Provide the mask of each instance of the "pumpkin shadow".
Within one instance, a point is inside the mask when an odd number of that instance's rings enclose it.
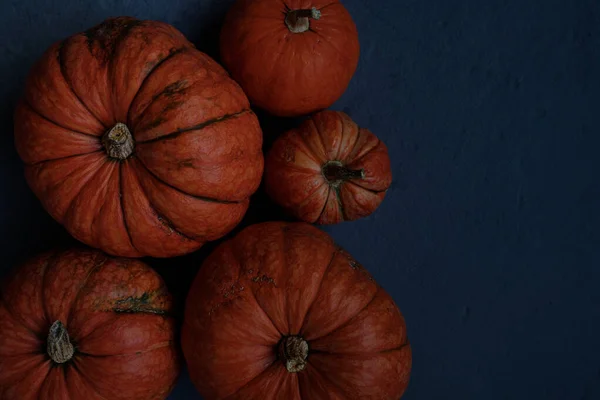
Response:
[[[187,30],[187,38],[195,45],[197,49],[207,54],[220,63],[219,41],[221,29],[227,13],[229,9],[236,0],[219,0],[217,1],[207,2],[205,8],[199,7],[196,12],[184,18],[189,21],[193,20],[195,23],[193,28]]]

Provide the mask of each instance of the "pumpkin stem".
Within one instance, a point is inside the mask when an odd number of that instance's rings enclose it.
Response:
[[[67,330],[61,321],[55,321],[50,328],[47,343],[47,352],[54,363],[61,364],[67,362],[73,357],[75,351],[73,345],[70,340]]]
[[[133,153],[134,145],[134,140],[130,131],[126,125],[122,123],[117,123],[114,127],[107,132],[102,138],[102,142],[109,157],[120,160],[125,160]]]
[[[293,33],[302,33],[308,31],[310,28],[310,18],[317,20],[321,19],[321,11],[320,11],[314,7],[311,9],[306,9],[292,10],[288,11],[285,19],[285,23],[290,31]]]
[[[364,169],[357,170],[353,170],[349,169],[342,165],[342,163],[337,161],[331,161],[322,166],[322,173],[328,181],[330,183],[334,184],[353,179],[363,179],[365,175]]]
[[[279,357],[284,363],[288,372],[295,373],[302,371],[306,368],[309,349],[308,343],[301,337],[297,336],[288,336],[281,340],[278,347]]]

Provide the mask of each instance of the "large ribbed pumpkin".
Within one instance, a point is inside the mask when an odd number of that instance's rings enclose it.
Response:
[[[329,236],[311,225],[303,223],[288,224],[273,222],[251,226],[223,244],[207,259],[197,275],[187,299],[182,337],[182,345],[191,378],[205,400],[227,399],[232,400],[277,399],[296,400],[398,400],[408,385],[411,366],[411,352],[404,319],[391,297],[376,283],[368,272],[346,252],[335,245]]]
[[[205,242],[223,236],[239,223],[248,207],[249,197],[258,187],[263,170],[262,135],[257,119],[249,108],[248,100],[241,89],[216,62],[194,48],[179,31],[165,23],[121,17],[108,20],[97,26],[53,45],[36,64],[28,77],[24,95],[16,110],[15,121],[15,139],[18,152],[25,163],[27,180],[47,211],[80,241],[114,255],[133,257],[145,256],[166,257],[192,252]]]
[[[344,93],[357,67],[359,58],[359,43],[357,29],[350,14],[339,0],[237,0],[229,11],[222,29],[220,46],[223,63],[246,92],[253,103],[275,115],[292,116],[307,114],[329,107]]]
[[[113,259],[97,251],[71,250],[45,254],[31,259],[19,268],[4,282],[0,294],[0,399],[5,400],[154,400],[165,399],[175,383],[179,370],[179,352],[175,343],[175,328],[173,319],[169,315],[172,308],[171,298],[160,276],[147,266],[137,260]]]

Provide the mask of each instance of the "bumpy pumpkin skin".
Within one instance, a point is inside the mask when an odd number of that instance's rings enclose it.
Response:
[[[392,175],[390,161],[386,145],[369,131],[360,127],[343,112],[323,111],[306,120],[301,126],[286,133],[277,139],[266,158],[265,175],[265,188],[270,197],[297,218],[305,222],[321,224],[332,224],[359,219],[372,214],[382,202],[392,182]]]
[[[259,186],[263,170],[262,131],[243,91],[216,62],[194,48],[179,31],[166,23],[121,17],[108,20],[97,26],[53,45],[34,66],[28,77],[24,95],[15,112],[15,141],[18,152],[24,162],[27,181],[47,211],[80,241],[114,255],[132,257],[150,256],[169,257],[192,252],[208,241],[222,237],[237,225],[247,210],[250,196]]]
[[[132,400],[165,399],[175,383],[179,371],[180,357],[175,342],[175,328],[173,319],[169,316],[172,306],[171,298],[160,276],[138,260],[112,259],[100,252],[83,250],[71,250],[38,256],[21,266],[4,282],[0,296],[0,398],[4,400],[71,400],[75,399],[96,400]],[[57,362],[55,353],[50,350],[50,329],[58,325],[62,323],[74,350],[71,358]]]
[[[349,399],[398,400],[408,386],[412,360],[404,319],[393,300],[349,254],[335,245],[327,234],[308,224],[270,222],[249,227],[232,239],[220,245],[202,266],[188,295],[182,334],[182,344],[191,379],[206,400],[229,399],[345,400]],[[288,356],[307,350],[299,359]]]
[[[360,49],[357,30],[350,14],[338,0],[238,0],[228,12],[221,34],[221,55],[223,62],[234,78],[243,88],[253,103],[275,115],[284,116],[296,116],[308,114],[331,106],[345,91],[358,65]]]

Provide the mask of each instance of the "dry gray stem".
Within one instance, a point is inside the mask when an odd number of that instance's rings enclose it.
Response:
[[[295,373],[303,371],[306,368],[309,349],[308,343],[302,338],[298,336],[290,336],[285,338],[280,342],[279,349],[279,353],[280,357],[285,364],[287,371],[291,373]]]
[[[73,357],[75,351],[65,327],[60,321],[55,321],[50,328],[47,343],[47,352],[50,357],[55,363],[60,364],[67,362]]]
[[[109,157],[120,160],[125,160],[133,153],[134,145],[134,140],[130,131],[126,125],[122,123],[118,123],[102,137],[102,142]]]
[[[289,30],[293,33],[302,33],[308,31],[310,28],[310,19],[319,20],[321,17],[321,11],[320,11],[314,7],[310,9],[290,10],[286,15],[285,22]]]

